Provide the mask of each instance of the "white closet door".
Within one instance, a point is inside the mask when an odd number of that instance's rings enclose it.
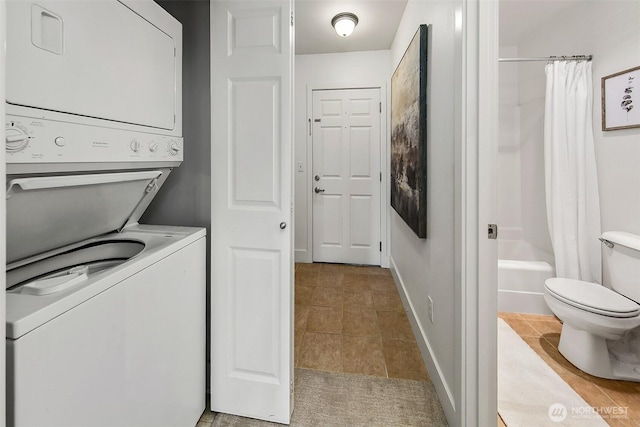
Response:
[[[292,4],[290,0],[274,1],[215,1],[211,2],[212,128],[211,371],[211,410],[288,424],[292,410],[293,364],[292,213]]]
[[[320,90],[313,92],[313,178],[310,190],[313,201],[313,260],[317,262],[329,262],[380,265],[381,245],[380,240],[380,193],[381,189],[380,134],[381,107],[380,100],[380,88],[370,89]]]

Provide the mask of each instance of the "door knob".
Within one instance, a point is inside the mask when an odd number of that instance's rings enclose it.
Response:
[[[314,178],[315,181],[319,181],[320,179],[319,175],[315,175]]]
[[[315,193],[321,193],[325,191],[325,189],[322,189],[318,187],[315,187],[314,190]]]
[[[286,222],[281,222],[279,226],[281,230],[282,228],[283,230],[285,229],[287,225]]]

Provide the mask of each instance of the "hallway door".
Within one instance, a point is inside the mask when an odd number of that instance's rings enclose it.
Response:
[[[211,410],[288,424],[293,405],[293,339],[292,174],[292,97],[293,37],[292,0],[227,1],[212,0],[211,7],[212,174],[211,279]]]
[[[313,152],[312,191],[313,204],[313,262],[327,262],[380,265],[381,255],[380,222],[381,163],[380,134],[381,109],[379,88],[313,91],[313,133],[312,138]]]

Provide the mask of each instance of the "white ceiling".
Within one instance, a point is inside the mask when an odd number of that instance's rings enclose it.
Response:
[[[390,48],[408,0],[296,0],[295,5],[296,26],[295,43],[296,54],[312,54],[380,50],[385,50]],[[345,38],[338,36],[331,25],[331,19],[340,12],[351,12],[358,16],[359,22],[352,35]]]

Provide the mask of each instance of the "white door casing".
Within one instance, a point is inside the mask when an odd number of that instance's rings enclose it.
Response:
[[[314,90],[312,105],[313,134],[312,139],[313,160],[311,193],[313,210],[313,261],[377,265],[381,262],[380,214],[381,172],[381,109],[380,88],[357,89]]]
[[[293,360],[292,217],[292,0],[268,1],[213,1],[211,5],[212,175],[211,302],[211,410],[288,424],[292,408]]]

